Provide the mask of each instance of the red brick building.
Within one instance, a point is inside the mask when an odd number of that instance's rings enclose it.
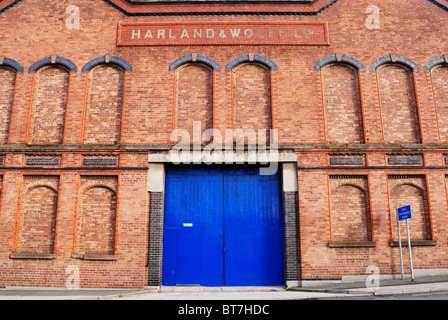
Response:
[[[196,271],[200,280],[209,274],[204,258],[222,263],[224,282],[219,285],[230,285],[230,277],[244,278],[244,272],[273,274],[261,261],[276,260],[282,284],[293,286],[309,280],[325,280],[364,275],[369,265],[378,267],[382,275],[400,274],[395,207],[412,204],[413,216],[410,222],[415,269],[440,273],[448,271],[448,165],[448,59],[447,42],[448,0],[367,1],[329,0],[289,1],[212,1],[78,0],[68,1],[4,0],[0,2],[0,171],[1,185],[0,218],[0,286],[139,288],[150,285],[207,284],[188,277]],[[232,229],[245,240],[233,243],[234,252],[225,244],[231,232],[224,221],[224,231],[191,236],[198,223],[183,219],[183,225],[170,229],[172,210],[197,212],[199,220],[207,198],[212,207],[224,206],[223,215],[250,211],[250,188],[238,192],[238,183],[232,185],[232,197],[225,196],[227,183],[217,192],[210,192],[216,185],[193,192],[194,187],[173,183],[190,179],[185,165],[172,166],[169,154],[180,138],[171,134],[178,128],[192,134],[195,122],[201,124],[201,130],[216,129],[235,155],[234,139],[223,133],[238,129],[270,132],[268,153],[278,149],[278,171],[272,193],[277,201],[258,215],[266,229]],[[247,152],[236,174],[224,168],[222,153],[216,152],[214,171],[226,181],[236,181],[250,165]],[[269,233],[253,251],[242,246],[269,228],[280,225],[280,246],[269,248],[275,242]],[[195,165],[201,172],[198,185],[212,181],[212,169],[201,158]],[[218,239],[221,248],[214,259],[204,244]],[[278,203],[280,223],[265,221]],[[258,251],[270,253],[261,260],[251,254]],[[241,260],[246,256],[257,263],[249,267]],[[211,141],[205,136],[199,140],[204,148]],[[261,154],[256,155],[255,164],[263,163]],[[407,268],[407,250],[403,257]]]

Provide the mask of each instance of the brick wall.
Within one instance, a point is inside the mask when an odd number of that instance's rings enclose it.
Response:
[[[79,245],[78,253],[85,254],[98,254],[111,255],[115,254],[116,229],[117,199],[116,193],[117,187],[117,177],[110,177],[86,176],[81,178],[81,193],[80,197],[78,231]]]
[[[371,240],[370,215],[369,211],[367,177],[365,176],[331,176],[329,181],[330,193],[331,234],[332,241],[367,241]]]
[[[36,76],[36,80],[34,88],[35,92],[33,100],[33,105],[30,123],[29,139],[34,144],[61,144],[63,140],[66,108],[68,95],[69,77],[69,73],[65,69],[58,67],[44,67]]]
[[[89,99],[86,108],[86,112],[84,130],[84,143],[91,144],[113,144],[119,142],[121,130],[121,121],[123,102],[124,73],[120,68],[113,66],[106,66],[102,65],[92,70],[89,75]]]
[[[0,91],[0,142],[3,144],[7,144],[8,139],[11,111],[13,102],[15,85],[16,79],[16,73],[8,68],[4,67],[0,67],[0,84],[1,82]]]
[[[19,241],[15,251],[25,253],[46,253],[50,254],[54,253],[55,238],[58,203],[59,177],[29,176],[24,176],[23,189],[20,206],[20,221],[18,237]]]
[[[270,76],[270,71],[264,66],[252,63],[248,63],[237,66],[233,71],[233,121],[234,129],[240,129],[244,131],[248,129],[257,131],[261,129],[267,130],[268,133],[271,128],[271,99]]]
[[[213,128],[213,74],[209,67],[201,64],[189,64],[179,68],[176,72],[176,111],[175,109],[176,128],[185,130],[189,133],[191,142],[193,142],[193,122],[200,122],[202,131],[199,131],[201,137],[197,137],[198,141],[201,141],[202,133],[206,130]]]
[[[398,203],[411,201],[417,209],[411,231],[416,239],[431,240],[432,244],[414,248],[416,268],[447,268],[448,210],[446,187],[446,119],[446,66],[424,72],[424,67],[430,60],[447,54],[446,11],[427,0],[409,0],[399,5],[393,0],[379,1],[381,25],[379,30],[366,29],[368,1],[340,1],[316,15],[240,15],[151,16],[153,23],[256,22],[268,23],[325,22],[329,27],[330,46],[260,46],[182,45],[149,47],[116,47],[118,22],[148,22],[146,16],[128,16],[104,1],[77,0],[73,3],[79,7],[81,29],[68,29],[65,25],[67,3],[58,1],[23,0],[0,14],[0,29],[4,30],[0,44],[0,55],[16,60],[24,67],[24,72],[11,72],[8,67],[0,66],[0,152],[5,158],[0,174],[3,178],[0,212],[0,285],[65,286],[67,266],[80,267],[82,287],[141,287],[160,278],[160,248],[149,242],[148,229],[160,232],[161,195],[153,195],[151,209],[147,191],[147,152],[167,153],[173,124],[188,127],[195,118],[222,130],[236,128],[267,129],[278,128],[281,150],[295,153],[298,158],[298,268],[303,279],[325,279],[364,273],[368,265],[377,265],[384,274],[399,272],[398,250],[389,243],[397,239],[393,207]],[[34,235],[26,230],[53,230],[48,223],[22,224],[24,214],[37,214],[32,198],[42,198],[43,215],[54,217],[54,203],[58,202],[55,233],[40,240],[42,252],[53,252],[57,257],[52,261],[12,259],[11,254],[34,250],[29,241]],[[344,207],[370,216],[370,234],[367,218],[356,234],[348,232],[349,225],[332,218],[343,211],[345,198],[353,200]],[[175,60],[195,52],[213,59],[221,67],[212,72],[192,62],[174,72],[167,70]],[[108,218],[103,239],[85,240],[96,233],[85,228],[85,237],[81,240],[82,212],[91,217],[92,227],[101,222],[92,208],[103,210]],[[106,62],[88,72],[82,72],[83,65],[106,54],[121,58],[132,64],[132,71],[119,72],[118,67]],[[60,64],[43,66],[33,74],[27,69],[40,59],[54,55],[70,59],[78,69],[69,73]],[[229,70],[224,68],[234,58],[251,53],[266,57],[275,62],[279,69],[274,71],[263,64],[249,61]],[[365,66],[365,71],[356,70],[345,60],[315,71],[315,63],[336,53],[353,57]],[[405,56],[420,68],[412,72],[400,63],[388,63],[376,69],[368,68],[375,60],[393,54]],[[59,187],[38,186],[26,194],[29,176],[59,177]],[[369,239],[376,247],[329,248],[329,243],[337,239],[354,240]],[[28,166],[27,160],[43,154],[57,154],[59,165]],[[363,153],[364,164],[331,165],[330,160],[335,153],[343,153],[347,159]],[[85,176],[95,181],[107,175],[115,176],[113,186],[96,185],[84,194]],[[390,153],[404,158],[417,154],[421,165],[389,165]],[[343,180],[353,187],[343,186],[329,176],[367,176],[366,186]],[[117,261],[88,261],[76,256],[91,252],[117,256]],[[117,156],[116,163],[83,162],[87,155]],[[405,178],[392,179],[388,176],[420,176],[413,182]],[[361,189],[368,200],[365,207]],[[57,190],[57,201],[50,189]],[[244,3],[245,11],[254,8]]]
[[[440,140],[445,142],[448,141],[448,66],[441,66],[443,67],[436,68],[431,72],[436,108],[438,122],[438,126],[440,135]]]
[[[411,204],[413,217],[409,222],[409,224],[412,240],[431,240],[431,224],[428,209],[428,203],[426,193],[426,185],[424,177],[412,176],[389,176],[390,207],[391,217],[392,239],[398,240],[397,222],[396,213],[396,208]],[[400,225],[402,239],[407,239],[405,231],[407,226],[403,220]]]
[[[418,117],[414,95],[415,94],[412,77],[412,73],[407,69],[398,65],[389,65],[382,68],[378,71],[379,91],[380,93],[384,139],[387,143],[418,143],[420,140],[418,122]]]
[[[327,140],[332,143],[363,143],[363,134],[362,119],[360,107],[358,79],[356,71],[347,65],[332,65],[322,71],[323,83],[323,90],[325,109],[325,123]]]

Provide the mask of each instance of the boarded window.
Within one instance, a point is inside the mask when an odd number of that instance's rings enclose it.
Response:
[[[432,76],[434,92],[438,122],[439,128],[440,138],[442,142],[448,142],[448,66],[440,66],[442,67],[435,68],[432,72]]]
[[[418,118],[414,92],[413,80],[411,72],[406,68],[399,65],[388,65],[378,70],[378,77],[380,94],[383,128],[384,138],[386,143],[420,143],[420,136],[418,126]]]
[[[361,177],[353,178],[345,177],[332,177],[330,180],[330,186],[331,190],[330,197],[331,219],[331,223],[332,241],[371,241],[370,217],[368,201],[367,186],[367,177]]]
[[[64,128],[69,82],[69,72],[62,68],[55,66],[41,68],[36,75],[35,91],[31,121],[31,130],[30,135],[31,143],[36,144],[62,144],[63,140]]]
[[[16,78],[16,73],[10,69],[5,67],[0,67],[0,144],[6,144],[8,140],[8,136],[10,124],[11,111],[13,102],[15,86]]]
[[[269,141],[269,132],[271,128],[271,119],[272,115],[271,104],[270,71],[266,66],[254,63],[246,63],[238,66],[233,70],[234,74],[234,85],[233,89],[234,109],[233,119],[234,123],[234,128],[248,133],[253,132],[255,135],[261,131],[258,130],[266,130],[267,141]],[[253,137],[249,134],[246,136]]]
[[[177,81],[176,122],[176,128],[185,130],[189,133],[191,142],[193,142],[193,124],[197,121],[197,132],[200,136],[196,137],[196,141],[201,141],[204,130],[213,128],[213,78],[212,71],[209,67],[199,64],[188,64],[179,68],[176,75]]]
[[[352,143],[354,144],[363,142],[362,125],[357,72],[350,67],[343,65],[333,65],[323,69],[323,90],[324,96],[327,139],[332,143]]]
[[[19,235],[18,252],[27,253],[33,253],[50,254],[54,253],[56,222],[58,203],[58,195],[59,177],[52,177],[29,176],[24,178],[24,186],[21,201],[21,215],[20,213],[21,226],[19,230]]]
[[[120,138],[123,97],[124,79],[124,71],[117,66],[111,65],[102,65],[93,69],[90,74],[89,97],[86,113],[84,135],[84,141],[88,144],[113,144],[118,143]]]
[[[416,177],[409,178],[394,176],[394,179],[389,178],[390,202],[392,237],[394,241],[398,241],[397,218],[397,208],[409,205],[411,206],[412,214],[412,219],[409,220],[410,231],[412,240],[431,240],[431,236],[429,216],[426,194],[426,190],[424,178]],[[406,226],[405,221],[400,222],[401,236],[403,240],[406,240]]]
[[[115,234],[116,222],[117,200],[116,192],[117,180],[115,177],[98,178],[92,178],[83,178],[81,183],[83,186],[81,197],[80,212],[81,226],[80,224],[79,239],[80,243],[79,248],[79,253],[84,254],[104,254],[113,255],[115,251]]]

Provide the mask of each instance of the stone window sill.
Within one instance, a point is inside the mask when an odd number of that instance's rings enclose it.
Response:
[[[11,253],[10,255],[10,259],[22,259],[41,260],[53,260],[57,258],[57,255],[55,254],[50,254],[32,253]]]
[[[429,240],[411,240],[411,247],[414,246],[435,246],[437,245],[437,241]],[[399,241],[390,241],[389,244],[392,247],[399,247]],[[408,245],[407,239],[402,241],[402,246],[405,247],[409,246]]]
[[[336,241],[334,242],[329,242],[328,245],[331,248],[355,248],[372,247],[376,247],[376,242],[368,241]]]
[[[86,260],[97,261],[114,261],[118,260],[118,256],[114,255],[94,254],[73,254],[71,257],[74,259]]]

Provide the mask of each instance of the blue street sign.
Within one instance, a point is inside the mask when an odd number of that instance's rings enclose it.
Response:
[[[402,221],[407,220],[412,218],[411,210],[411,206],[409,204],[408,206],[400,207],[402,208],[397,208],[398,217],[399,221]]]

